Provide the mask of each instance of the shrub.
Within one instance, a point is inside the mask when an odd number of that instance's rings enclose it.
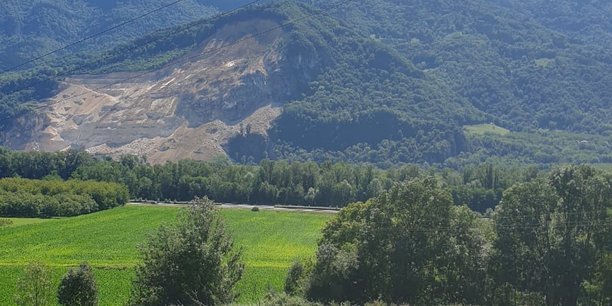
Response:
[[[128,201],[128,192],[125,186],[113,183],[108,183],[72,180],[67,182],[55,180],[47,181],[15,178],[0,179],[0,216],[19,217],[44,217],[73,216],[90,213],[123,205]]]
[[[9,219],[0,219],[0,228],[2,227],[9,226],[13,224],[13,221]]]
[[[288,271],[285,281],[284,290],[287,294],[294,296],[303,296],[307,290],[308,283],[310,274],[312,269],[312,262],[309,262],[305,265],[298,261],[295,261]]]
[[[322,304],[311,302],[300,297],[292,296],[286,294],[270,293],[264,298],[264,300],[257,304],[268,306],[322,306]],[[334,304],[329,304],[332,305]]]
[[[90,267],[87,263],[82,263],[78,269],[70,269],[66,275],[63,278],[58,289],[58,300],[61,305],[70,306],[94,306],[98,304],[98,294],[95,279]]]
[[[23,275],[18,280],[15,299],[15,304],[22,306],[45,306],[54,304],[53,292],[52,291],[49,268],[39,263],[31,263],[25,270]]]

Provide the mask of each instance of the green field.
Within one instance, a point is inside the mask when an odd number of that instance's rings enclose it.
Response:
[[[25,265],[33,261],[42,262],[51,266],[56,284],[69,267],[78,265],[81,261],[87,261],[94,267],[100,295],[100,305],[120,305],[125,302],[129,294],[134,265],[138,262],[137,246],[145,241],[145,237],[162,223],[173,221],[178,209],[170,207],[140,206],[128,206],[89,215],[71,218],[46,220],[26,219],[15,219],[12,226],[0,229],[0,304],[9,306],[13,299],[16,280],[21,274]],[[226,209],[222,212],[238,246],[243,246],[246,269],[245,276],[238,286],[241,294],[240,302],[251,302],[259,300],[270,288],[281,289],[287,269],[295,259],[314,257],[320,230],[331,215],[322,213],[265,211],[253,212],[249,210]]]

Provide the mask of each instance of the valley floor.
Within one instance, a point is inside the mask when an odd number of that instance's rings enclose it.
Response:
[[[122,305],[127,300],[134,274],[133,268],[138,262],[138,246],[144,242],[147,235],[156,229],[160,224],[172,222],[178,210],[174,207],[138,205],[131,205],[111,210],[73,218],[51,219],[11,219],[15,222],[11,227],[0,229],[0,300],[2,305],[11,305],[14,295],[15,285],[25,266],[34,260],[51,266],[55,287],[67,270],[83,261],[87,261],[93,266],[100,295],[100,305]],[[222,213],[238,247],[243,247],[246,270],[243,280],[238,284],[241,304],[260,300],[270,288],[281,290],[287,270],[294,260],[314,257],[321,228],[333,215],[321,213],[264,210],[256,212],[244,209],[222,209]]]

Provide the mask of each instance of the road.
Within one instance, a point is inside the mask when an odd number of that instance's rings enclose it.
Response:
[[[325,213],[330,213],[334,214],[339,212],[339,210],[332,208],[326,208],[322,207],[310,208],[302,206],[295,206],[295,208],[291,208],[290,206],[285,206],[277,207],[279,206],[261,205],[235,204],[226,203],[217,204],[217,206],[223,209],[246,209],[250,210],[257,206],[260,210],[281,211],[298,211],[302,212]],[[188,207],[190,204],[184,204],[162,203],[162,202],[155,204],[149,203],[145,203],[131,202],[127,205],[150,206],[155,206],[178,207]]]

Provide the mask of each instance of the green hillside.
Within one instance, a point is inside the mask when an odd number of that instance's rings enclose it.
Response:
[[[543,25],[553,30],[563,32],[573,36],[572,39],[587,40],[602,45],[609,45],[612,41],[611,25],[612,13],[612,2],[605,0],[592,0],[588,1],[574,0],[563,0],[552,2],[544,0],[534,0],[530,1],[514,0],[494,0],[493,2],[505,7],[519,11],[524,14],[539,21]]]
[[[583,6],[585,15],[565,10],[558,17],[566,23],[591,21],[591,27],[583,30],[583,37],[539,14],[543,5],[528,5],[526,1],[509,1],[508,5],[498,5],[491,1],[391,1],[377,0],[354,3],[338,8],[328,1],[317,3],[364,37],[394,49],[396,57],[413,64],[422,76],[410,79],[393,73],[393,69],[382,69],[381,73],[390,72],[386,81],[376,76],[376,70],[356,64],[341,66],[322,76],[312,96],[288,105],[278,125],[292,125],[296,132],[284,137],[279,135],[282,145],[277,146],[278,156],[291,159],[346,160],[357,162],[441,162],[453,155],[473,155],[479,152],[478,160],[492,156],[538,163],[571,162],[609,162],[610,141],[612,137],[610,87],[612,80],[612,54],[603,35],[601,40],[593,40],[586,34],[604,31],[610,34],[610,17],[595,18],[610,11],[610,6],[600,7],[596,4]],[[495,150],[481,137],[459,133],[445,125],[452,127],[490,122],[514,132],[520,132],[522,137],[504,140],[509,150]],[[417,127],[415,135],[399,127],[397,118],[408,118],[414,127],[421,120],[430,124],[427,128]],[[418,89],[410,86],[419,80],[426,84]],[[580,133],[565,141],[567,133]],[[362,112],[367,113],[366,119],[358,115]],[[324,146],[327,139],[334,146]],[[540,138],[547,141],[530,142]],[[402,115],[394,116],[402,109]]]
[[[173,221],[177,211],[174,207],[128,206],[100,213],[72,218],[46,220],[40,223],[38,219],[17,220],[11,228],[0,228],[0,242],[3,246],[0,252],[0,299],[4,305],[12,301],[16,282],[25,265],[35,260],[51,266],[56,285],[67,270],[83,261],[87,261],[93,266],[100,292],[100,305],[123,305],[127,299],[134,273],[132,268],[138,261],[137,246],[145,241],[145,237],[161,224]],[[270,286],[278,290],[282,289],[286,271],[294,260],[310,258],[314,256],[321,229],[326,221],[332,217],[328,214],[312,213],[259,211],[227,209],[222,212],[238,246],[243,247],[246,270],[244,278],[238,285],[241,302],[253,302],[261,299]]]
[[[589,132],[610,135],[612,127],[609,119],[612,115],[610,104],[611,89],[606,84],[612,83],[612,51],[602,35],[602,40],[596,41],[569,31],[568,27],[553,23],[551,15],[558,14],[559,23],[589,23],[591,31],[604,31],[609,37],[612,30],[610,26],[612,9],[602,1],[586,5],[584,11],[572,13],[557,3],[546,6],[540,1],[509,0],[503,1],[426,1],[367,0],[335,11],[335,15],[357,26],[364,35],[372,36],[393,47],[431,77],[451,86],[454,92],[467,99],[471,105],[488,114],[490,120],[501,126],[515,130],[542,128]],[[568,6],[583,1],[560,1]],[[541,16],[546,11],[548,18]],[[507,5],[495,5],[499,2]]]

